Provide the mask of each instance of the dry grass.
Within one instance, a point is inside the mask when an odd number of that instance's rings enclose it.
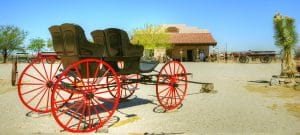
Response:
[[[274,97],[282,99],[294,99],[297,101],[299,101],[300,97],[300,91],[297,91],[292,88],[280,86],[268,86],[264,84],[251,84],[253,83],[246,85],[247,90],[251,92],[259,93],[261,95],[265,97]],[[300,103],[289,103],[288,100],[284,100],[285,104],[284,106],[278,106],[278,105],[274,103],[271,105],[266,107],[274,111],[277,111],[280,107],[284,107],[290,114],[296,117],[300,120]]]
[[[300,103],[286,103],[285,106],[290,114],[291,114],[300,119]]]
[[[275,97],[287,99],[294,98],[300,98],[300,92],[295,90],[292,88],[280,86],[270,86],[259,84],[249,84],[245,87],[249,90],[247,91],[259,93],[263,96],[268,97]]]

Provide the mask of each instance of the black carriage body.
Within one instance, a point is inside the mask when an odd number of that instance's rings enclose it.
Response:
[[[103,30],[96,30],[91,33],[94,43],[89,42],[86,38],[83,30],[79,25],[66,23],[61,25],[56,25],[49,28],[53,41],[53,45],[55,52],[61,56],[61,60],[64,68],[66,68],[72,64],[83,59],[89,58],[93,58],[100,59],[106,62],[111,65],[114,70],[119,74],[133,74],[140,73],[140,59],[143,54],[143,46],[138,45],[134,45],[130,43],[127,33],[121,29],[111,28]],[[82,65],[79,67],[83,74],[87,70],[85,65]],[[97,68],[97,65],[92,63],[88,66],[91,70]],[[118,67],[118,62],[123,62],[123,68]]]

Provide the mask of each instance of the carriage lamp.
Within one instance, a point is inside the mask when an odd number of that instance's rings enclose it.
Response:
[[[119,69],[124,69],[124,61],[117,61],[117,65]]]

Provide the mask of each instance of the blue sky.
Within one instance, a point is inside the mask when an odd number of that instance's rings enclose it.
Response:
[[[300,32],[300,0],[105,0],[37,0],[7,0],[1,2],[0,9],[0,25],[15,25],[29,32],[29,34],[24,45],[28,44],[29,39],[39,37],[46,39],[51,37],[48,31],[48,27],[68,22],[78,24],[84,28],[87,37],[90,38],[90,32],[96,29],[102,29],[110,27],[115,27],[123,29],[130,33],[135,28],[141,28],[146,24],[185,24],[189,26],[195,26],[199,28],[208,29],[217,41],[221,50],[225,50],[226,43],[229,51],[262,50],[279,50],[274,44],[273,33],[274,33],[272,20],[275,13],[280,12],[281,14],[290,16],[296,19],[297,32]]]

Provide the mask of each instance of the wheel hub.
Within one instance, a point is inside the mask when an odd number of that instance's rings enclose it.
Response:
[[[90,100],[94,98],[94,94],[92,93],[87,93],[86,96],[86,98]]]
[[[172,77],[171,78],[170,85],[173,87],[178,87],[177,80],[175,76],[174,76]]]
[[[47,82],[46,86],[49,88],[53,88],[51,87],[55,84],[51,81]]]

